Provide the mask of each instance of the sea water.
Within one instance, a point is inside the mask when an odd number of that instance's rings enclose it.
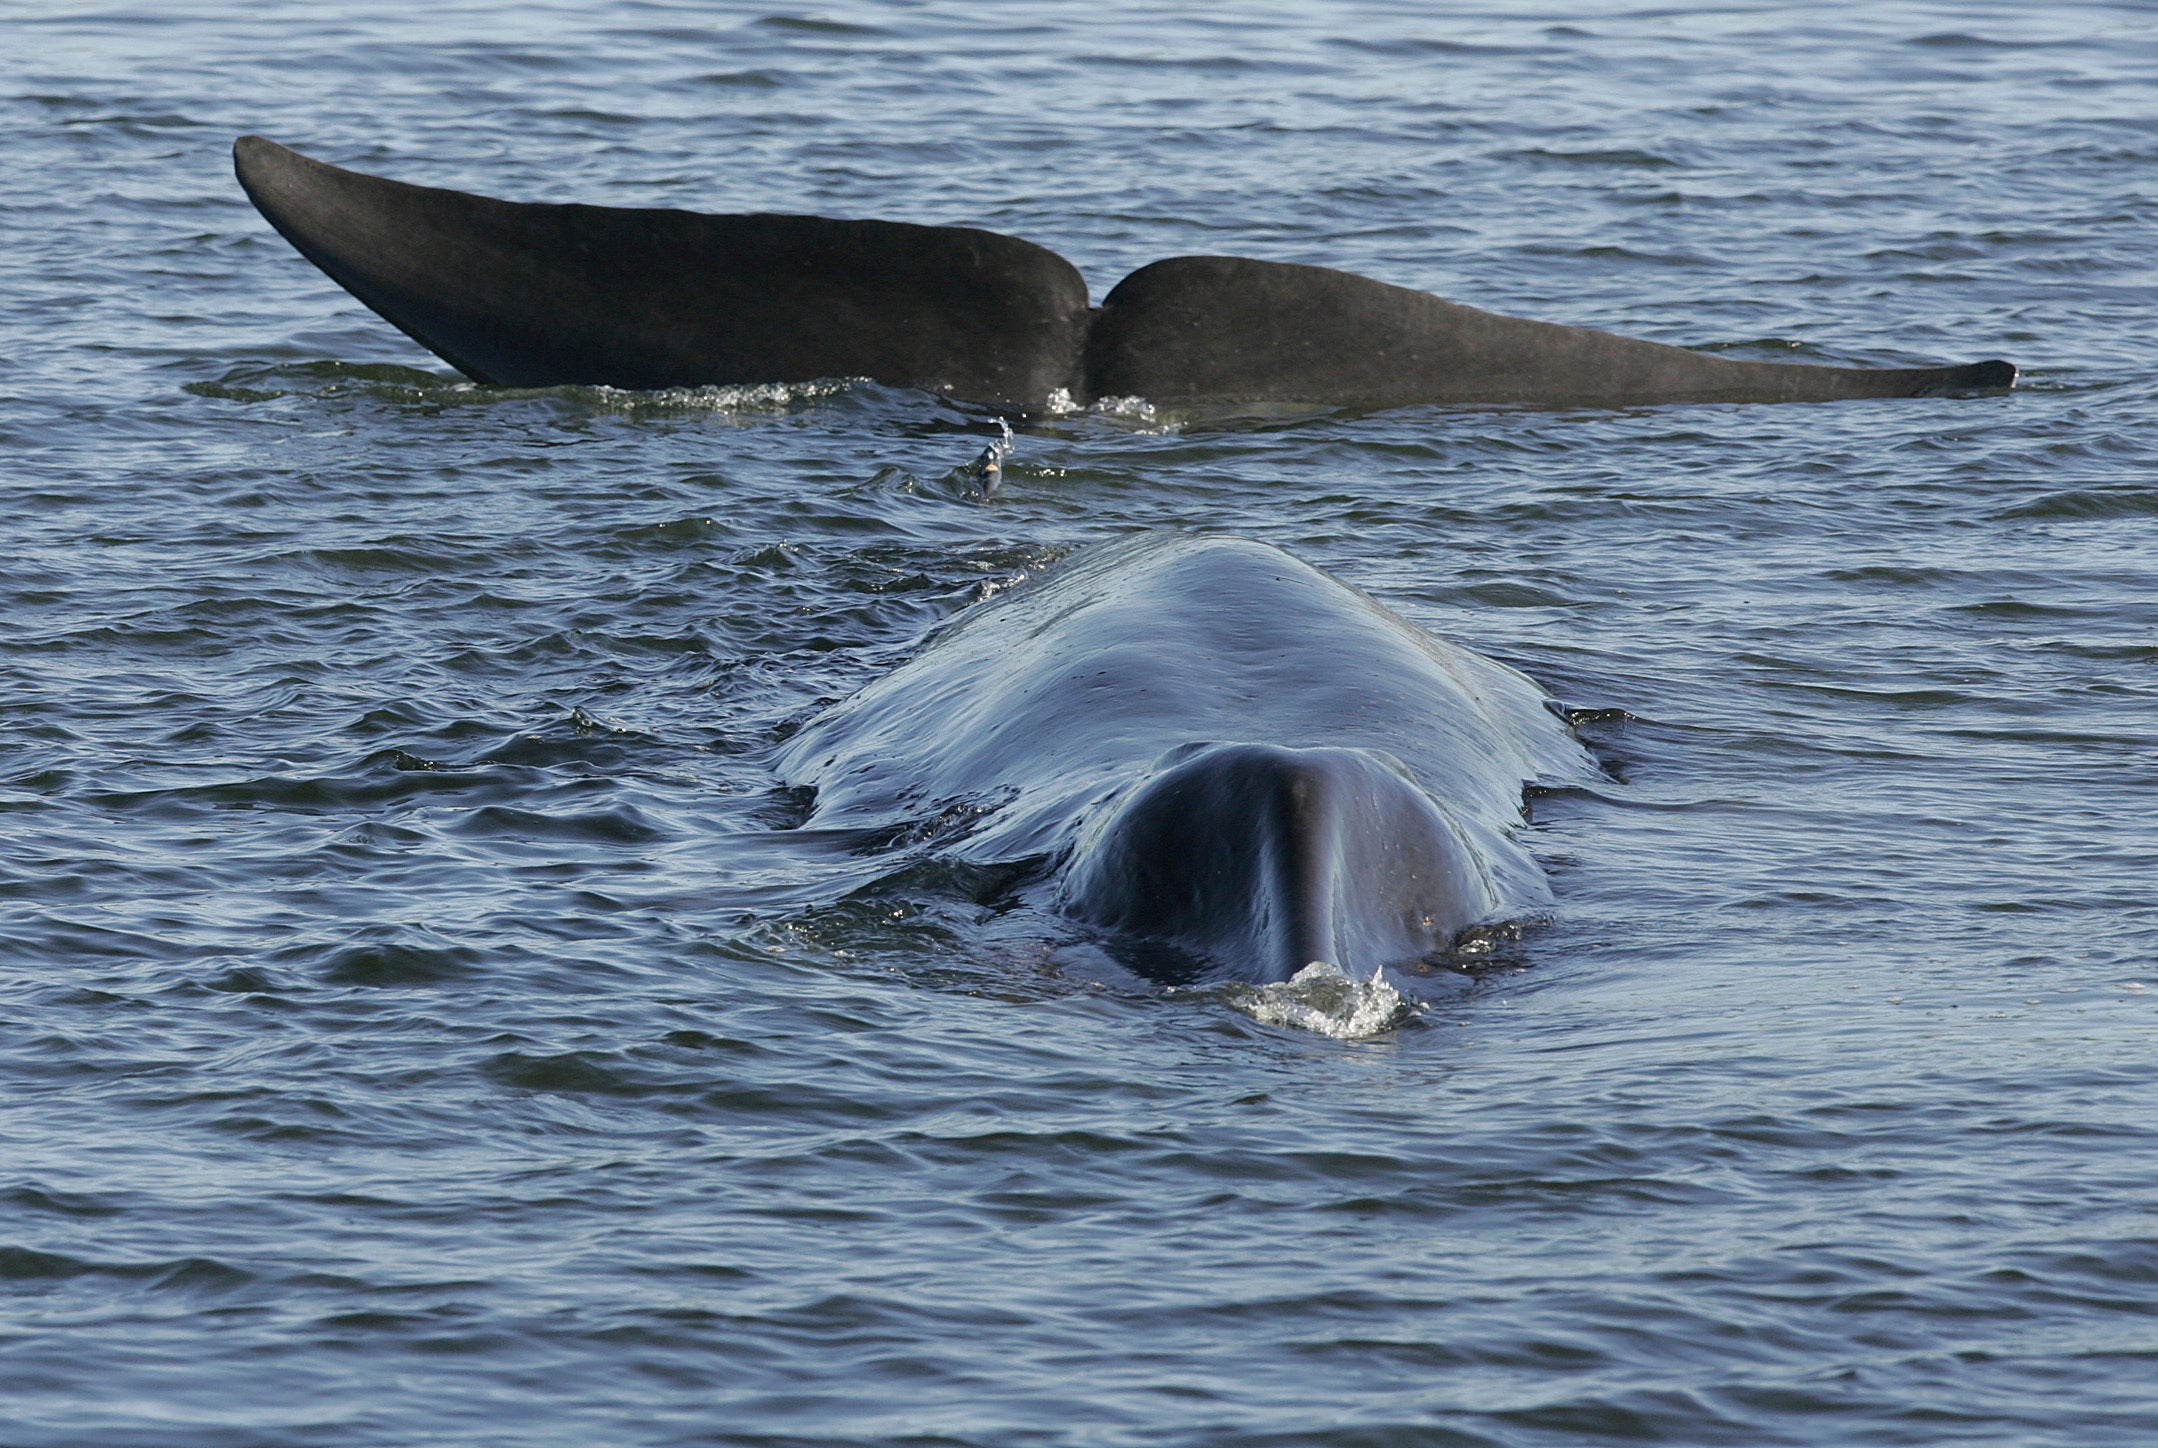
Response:
[[[12,1445],[2045,1444],[2158,1439],[2158,678],[2158,20],[2132,4],[1587,6],[1003,4],[30,3],[0,7],[8,145],[0,201],[0,1441]],[[1553,907],[1381,1012],[1319,976],[1269,991],[1149,991],[1064,970],[993,882],[924,856],[900,870],[801,836],[769,762],[789,731],[911,655],[941,620],[1092,542],[1159,527],[1238,533],[1288,547],[1431,631],[1523,670],[1580,716],[1598,777],[1535,797],[1524,838],[1552,881]],[[1001,423],[984,409],[849,381],[655,394],[471,386],[333,286],[253,213],[229,174],[231,139],[255,131],[353,169],[518,199],[957,222],[1025,236],[1073,259],[1096,295],[1150,259],[1207,252],[1339,266],[1493,310],[1766,359],[1898,365],[2008,357],[2025,370],[2013,395],[1795,406],[1183,416],[1139,402],[1023,422],[993,498],[970,469]]]

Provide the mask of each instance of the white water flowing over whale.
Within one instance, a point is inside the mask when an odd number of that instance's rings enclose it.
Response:
[[[1517,671],[1422,632],[1357,591],[1278,549],[1245,539],[1155,534],[1095,549],[959,615],[914,659],[813,720],[784,745],[774,765],[783,780],[816,790],[808,828],[881,830],[934,818],[971,820],[940,852],[968,863],[1050,862],[1057,910],[1100,933],[1126,965],[1162,981],[1279,981],[1318,961],[1356,978],[1444,952],[1466,927],[1531,911],[1549,898],[1548,884],[1520,839],[1526,782],[1578,778],[1594,767],[1541,690]]]

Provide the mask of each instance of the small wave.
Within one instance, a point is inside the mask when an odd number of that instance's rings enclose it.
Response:
[[[144,1282],[151,1288],[226,1288],[240,1286],[255,1280],[252,1273],[215,1259],[195,1257],[159,1262],[99,1261],[11,1245],[0,1245],[0,1281],[28,1282],[55,1281],[94,1275]]]
[[[784,88],[790,81],[786,72],[766,69],[753,69],[740,71],[712,73],[696,77],[699,84],[734,89],[769,90]]]
[[[500,1084],[519,1090],[577,1095],[635,1095],[645,1090],[644,1083],[618,1068],[620,1061],[604,1052],[573,1051],[551,1055],[530,1055],[512,1050],[492,1058],[481,1067],[482,1073]]]
[[[1579,151],[1556,151],[1538,147],[1499,153],[1502,160],[1550,161],[1574,165],[1653,169],[1679,168],[1683,162],[1639,149],[1603,149]]]
[[[542,387],[501,387],[399,365],[321,361],[237,367],[216,381],[187,383],[181,390],[195,396],[256,405],[295,396],[338,398],[359,395],[393,403],[433,408],[555,396],[599,411],[639,417],[705,412],[724,415],[771,412],[849,392],[868,378],[827,378],[801,382],[688,386],[646,390],[577,384]]]
[[[2070,490],[2051,493],[1992,515],[1999,520],[2035,519],[2055,519],[2074,520],[2145,517],[2158,514],[2158,491],[2138,486]]]
[[[501,805],[483,805],[453,827],[461,835],[524,843],[547,841],[565,843],[642,844],[671,838],[671,832],[655,823],[634,805],[626,803],[590,812],[553,814]]]
[[[417,368],[393,364],[360,364],[326,360],[302,363],[252,364],[233,369],[215,381],[185,383],[181,390],[195,396],[250,403],[266,402],[299,393],[335,396],[346,392],[378,390],[392,396],[479,391],[479,385]]]
[[[1927,34],[1909,39],[1904,43],[1917,48],[1944,50],[1981,51],[1998,51],[2043,48],[2050,42],[2005,40],[1963,32],[1941,32]]]
[[[475,972],[482,965],[483,953],[468,946],[431,947],[407,941],[381,940],[358,943],[336,950],[323,962],[322,979],[334,984],[361,986],[432,986],[459,979]]]
[[[1607,260],[1680,268],[1707,268],[1715,265],[1710,259],[1698,253],[1687,251],[1653,251],[1617,245],[1604,244],[1587,246],[1575,246],[1547,243],[1524,245],[1519,251],[1529,256]]]
[[[1415,1014],[1415,1008],[1383,975],[1364,981],[1352,980],[1333,964],[1314,960],[1286,982],[1231,988],[1229,1003],[1261,1024],[1296,1027],[1339,1039],[1364,1039],[1395,1029]]]
[[[892,33],[883,27],[821,17],[772,14],[750,23],[750,28],[804,36],[881,37]]]
[[[1483,44],[1424,37],[1392,37],[1370,38],[1350,36],[1329,38],[1329,44],[1340,48],[1391,56],[1510,56],[1535,54],[1532,48],[1494,44]]]

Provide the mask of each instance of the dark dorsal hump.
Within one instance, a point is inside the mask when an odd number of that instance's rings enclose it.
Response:
[[[1130,275],[1092,312],[1083,278],[1064,258],[1023,240],[968,228],[769,214],[713,216],[672,210],[515,203],[362,175],[315,161],[258,136],[235,143],[235,171],[253,203],[296,248],[377,313],[475,380],[504,385],[602,384],[634,389],[861,377],[1015,409],[1133,394],[1164,405],[1280,402],[1355,408],[1431,403],[1615,406],[1688,401],[1811,401],[2008,388],[2017,374],[2006,361],[1922,369],[1870,369],[1737,361],[1598,331],[1504,317],[1333,269],[1231,258],[1187,257],[1157,262]]]

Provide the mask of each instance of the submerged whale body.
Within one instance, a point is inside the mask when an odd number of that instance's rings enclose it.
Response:
[[[885,830],[926,819],[963,822],[941,854],[970,863],[1053,862],[1053,907],[1097,932],[1128,967],[1161,980],[1284,980],[1316,960],[1358,977],[1444,951],[1466,927],[1530,909],[1549,895],[1542,873],[1517,838],[1526,781],[1581,775],[1588,758],[1530,680],[1503,665],[1425,634],[1340,582],[1275,548],[1243,539],[1153,535],[1097,549],[958,615],[918,657],[813,720],[785,744],[775,766],[787,783],[815,788],[811,828]]]
[[[969,228],[787,215],[707,215],[671,210],[509,202],[344,171],[252,135],[234,143],[235,172],[255,207],[305,256],[390,323],[478,382],[514,386],[593,384],[639,389],[861,377],[1021,410],[1133,395],[1164,405],[1283,403],[1366,408],[1422,403],[1616,406],[1676,402],[1820,401],[2008,388],[2017,372],[2005,361],[1915,369],[1854,368],[1732,360],[1594,330],[1508,318],[1330,268],[1223,257],[1174,257],[1134,271],[1093,308],[1081,274],[1062,257],[1027,241]]]

